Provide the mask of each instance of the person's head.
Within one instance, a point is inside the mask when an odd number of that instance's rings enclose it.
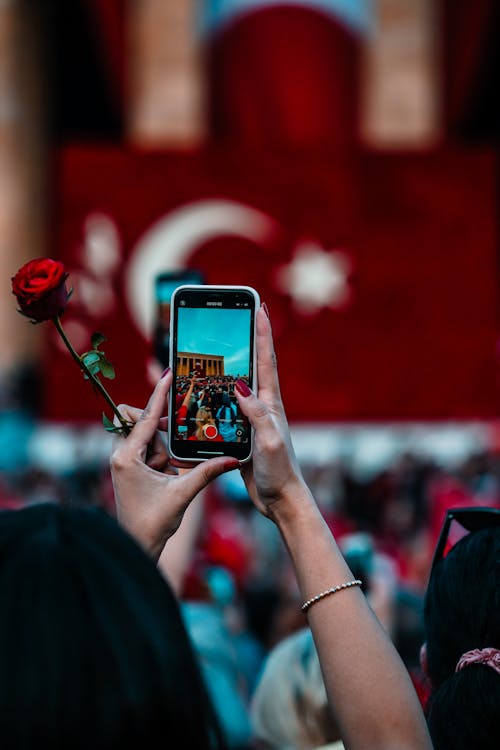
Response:
[[[221,747],[219,730],[173,594],[148,557],[111,519],[99,511],[61,508],[55,505],[38,505],[19,511],[0,513],[0,725],[2,729],[2,748],[68,750],[111,750],[120,747],[144,747],[162,737],[169,746],[195,750]]]
[[[196,430],[197,434],[202,434],[204,427],[208,424],[213,424],[214,421],[211,409],[203,406],[197,410],[196,417]]]
[[[282,750],[308,750],[322,744],[338,739],[338,734],[328,708],[327,698],[315,646],[309,629],[304,629],[286,638],[273,649],[269,656],[253,697],[251,713],[254,732],[259,739],[265,743],[267,747]]]
[[[500,648],[500,527],[496,526],[473,532],[462,539],[433,569],[425,599],[424,620],[426,639],[426,671],[432,685],[432,692],[427,709],[429,728],[436,750],[470,750],[493,750],[499,746],[498,714],[500,703],[500,674],[490,666],[476,662],[468,665],[456,672],[457,665],[464,655],[475,649]]]
[[[228,408],[231,404],[231,401],[228,393],[226,392],[224,392],[222,396],[222,405],[224,406],[228,406]]]

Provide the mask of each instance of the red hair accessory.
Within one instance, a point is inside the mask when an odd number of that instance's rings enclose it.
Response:
[[[472,664],[483,664],[492,668],[500,674],[500,650],[490,647],[489,648],[475,649],[467,652],[460,657],[456,667],[455,672],[460,672],[463,668]]]

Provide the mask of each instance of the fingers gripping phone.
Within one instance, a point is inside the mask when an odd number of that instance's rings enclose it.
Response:
[[[239,407],[235,392],[235,382],[240,378],[255,390],[255,318],[260,302],[257,292],[249,287],[197,285],[185,285],[176,289],[172,297],[170,336],[170,364],[173,374],[173,383],[170,394],[169,413],[169,447],[171,455],[179,460],[197,462],[218,456],[232,456],[243,462],[249,460],[252,450],[252,433],[251,426]]]

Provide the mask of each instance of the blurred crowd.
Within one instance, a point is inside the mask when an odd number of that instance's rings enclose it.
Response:
[[[500,506],[500,456],[486,452],[471,455],[452,470],[429,458],[406,451],[369,476],[363,476],[345,461],[318,464],[309,459],[302,462],[302,472],[354,575],[361,580],[371,605],[393,640],[424,702],[427,688],[419,665],[419,650],[423,641],[422,606],[432,554],[447,507]],[[246,748],[252,734],[249,704],[268,653],[286,637],[301,632],[306,620],[300,609],[300,597],[291,565],[277,529],[256,511],[238,474],[232,473],[220,477],[203,495],[204,512],[181,588],[184,616],[204,670],[208,687],[232,748]],[[109,444],[101,427],[89,432],[88,443],[103,445],[101,452],[87,452],[80,446],[67,469],[50,467],[50,455],[60,454],[60,446],[86,433],[74,426],[59,426],[59,443],[52,449],[47,438],[39,450],[48,461],[41,465],[27,449],[36,430],[36,379],[24,373],[14,390],[3,388],[0,421],[0,442],[4,453],[0,465],[0,508],[17,508],[49,501],[62,506],[94,506],[114,515],[113,492],[108,464]],[[25,399],[29,390],[33,403]]]
[[[489,452],[472,455],[452,471],[427,458],[405,452],[372,476],[362,477],[340,459],[327,466],[309,461],[302,465],[303,474],[353,569],[378,593],[385,588],[391,602],[383,604],[383,619],[392,633],[407,663],[417,665],[420,634],[419,605],[426,583],[432,553],[446,508],[479,505],[500,506],[500,461],[498,455]],[[224,589],[224,598],[244,604],[246,624],[261,648],[266,650],[288,633],[302,626],[302,617],[295,615],[297,595],[286,557],[277,533],[254,510],[241,483],[230,476],[220,480],[205,499],[206,517],[186,585],[186,598],[209,599],[220,596],[218,585]],[[105,452],[82,459],[67,470],[51,470],[49,466],[30,465],[30,455],[24,452],[36,421],[26,409],[22,411],[15,408],[15,394],[11,394],[11,409],[4,394],[4,406],[0,419],[0,436],[4,455],[0,465],[0,507],[9,508],[50,501],[63,505],[97,506],[114,513],[112,489]],[[21,390],[32,387],[28,382],[19,381]],[[67,427],[68,440],[76,428]],[[215,567],[219,572],[212,578]]]

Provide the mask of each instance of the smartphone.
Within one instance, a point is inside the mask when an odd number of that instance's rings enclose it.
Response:
[[[176,288],[183,285],[190,284],[200,285],[204,283],[204,276],[199,270],[183,269],[178,271],[164,272],[155,277],[154,297],[156,305],[155,324],[153,338],[153,355],[165,369],[169,364],[169,352],[171,305],[171,297]]]
[[[237,379],[243,379],[254,391],[256,387],[255,319],[260,300],[256,291],[250,287],[236,286],[186,285],[175,290],[172,298],[170,366],[173,372],[173,383],[170,394],[169,413],[169,449],[173,457],[185,461],[199,462],[217,456],[232,456],[243,462],[250,460],[252,449],[252,428],[239,407],[234,388]]]

